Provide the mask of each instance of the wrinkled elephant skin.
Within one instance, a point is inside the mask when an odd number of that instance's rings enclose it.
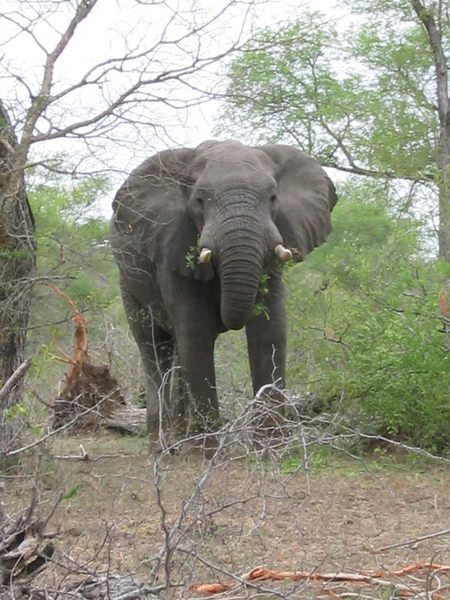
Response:
[[[114,214],[111,227],[112,249],[119,267],[122,296],[130,327],[138,345],[146,378],[148,432],[157,432],[163,418],[176,415],[184,422],[188,417],[196,430],[213,430],[218,421],[219,408],[215,384],[214,345],[218,334],[230,329],[246,328],[250,366],[254,392],[275,380],[282,388],[285,384],[286,330],[283,287],[279,265],[288,260],[299,261],[325,240],[331,229],[330,214],[336,202],[334,186],[318,162],[293,147],[282,145],[250,147],[234,141],[207,141],[195,149],[185,148],[163,151],[150,158],[133,171],[117,193],[113,203]],[[183,380],[178,400],[170,400],[169,386],[174,359]],[[265,292],[262,300],[258,294],[263,274]],[[264,310],[258,315],[254,303],[264,302]]]

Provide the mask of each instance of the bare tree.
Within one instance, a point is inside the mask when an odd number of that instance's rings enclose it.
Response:
[[[146,145],[148,152],[165,131],[163,109],[185,110],[192,104],[205,101],[206,97],[199,91],[197,73],[207,74],[210,67],[238,48],[249,9],[255,1],[241,2],[230,0],[214,4],[214,10],[206,9],[193,0],[181,4],[167,0],[119,0],[113,4],[106,0],[41,0],[34,2],[8,2],[0,12],[0,46],[2,54],[0,74],[3,84],[3,102],[0,106],[0,263],[2,281],[0,292],[0,386],[4,384],[23,361],[36,251],[33,218],[26,196],[24,175],[30,167],[40,165],[57,172],[75,175],[102,169],[111,170],[115,157],[124,162],[123,146],[128,144],[136,153]],[[17,383],[0,409],[16,404],[21,400],[23,386]],[[10,437],[3,418],[0,445],[4,449]],[[232,23],[233,39],[227,41],[223,31]],[[221,47],[211,45],[213,38],[221,38]],[[113,26],[115,49],[111,50]],[[116,17],[108,24],[109,12]],[[118,23],[127,26],[120,31]]]

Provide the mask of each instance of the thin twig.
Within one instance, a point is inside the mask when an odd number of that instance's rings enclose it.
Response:
[[[416,538],[390,545],[379,548],[376,552],[383,552],[392,549],[406,546],[411,545],[430,539],[442,536],[450,535],[450,529],[446,529],[441,531],[433,533],[420,536]]]

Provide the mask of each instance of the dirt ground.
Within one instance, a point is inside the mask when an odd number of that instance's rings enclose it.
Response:
[[[52,443],[40,461],[33,459],[6,479],[2,503],[12,516],[28,503],[32,480],[37,482],[40,500],[39,514],[46,518],[60,493],[64,496],[46,528],[57,532],[55,563],[40,576],[52,588],[71,570],[80,573],[107,571],[146,579],[153,569],[158,571],[157,583],[169,581],[176,586],[173,597],[191,597],[190,585],[194,583],[224,581],[262,565],[272,569],[307,571],[313,573],[360,572],[364,570],[382,570],[388,573],[416,563],[437,563],[450,566],[450,532],[425,539],[420,538],[450,529],[450,465],[427,460],[383,453],[359,460],[320,449],[310,451],[307,474],[300,456],[292,456],[277,462],[235,452],[213,462],[194,452],[164,458],[157,462],[148,455],[146,439],[98,433],[94,436],[68,437]],[[283,597],[305,597],[296,582],[276,588]],[[376,586],[365,597],[389,598],[395,596]],[[89,457],[89,461],[74,460],[80,451],[80,444]],[[444,574],[440,586],[450,583]],[[407,585],[418,583],[411,579]]]

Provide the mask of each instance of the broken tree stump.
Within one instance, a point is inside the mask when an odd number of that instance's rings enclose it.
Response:
[[[117,379],[112,376],[108,365],[95,365],[89,360],[88,349],[87,323],[85,317],[78,309],[73,300],[57,287],[51,284],[46,284],[66,301],[73,311],[72,320],[75,326],[73,356],[69,356],[59,349],[59,355],[54,358],[71,366],[66,376],[62,389],[54,402],[53,428],[59,428],[64,426],[73,431],[98,429],[106,419],[110,419],[115,412],[126,405],[125,399],[121,392]]]

